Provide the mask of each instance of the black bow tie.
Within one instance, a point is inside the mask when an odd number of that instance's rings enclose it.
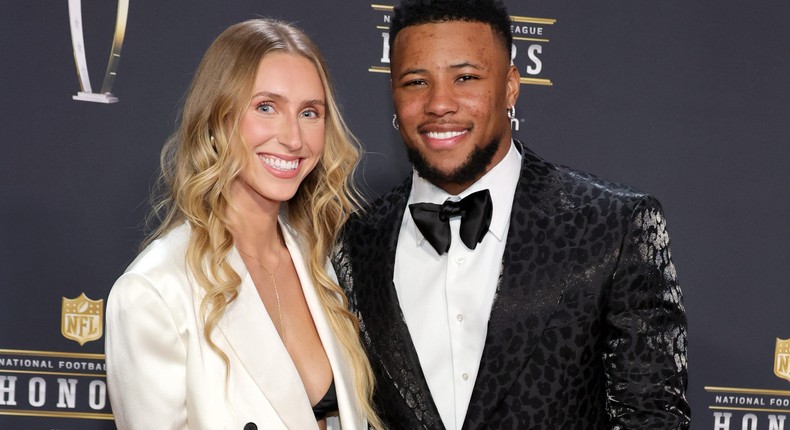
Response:
[[[416,224],[422,234],[441,256],[449,250],[451,238],[449,219],[460,216],[461,222],[459,233],[464,244],[470,249],[475,249],[477,245],[484,237],[488,229],[492,215],[492,201],[488,190],[483,190],[471,194],[457,202],[447,201],[440,205],[431,203],[417,203],[409,205],[409,209]]]

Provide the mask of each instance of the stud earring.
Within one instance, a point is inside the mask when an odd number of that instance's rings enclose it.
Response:
[[[399,126],[397,114],[394,114],[393,117],[392,121],[392,125],[395,130],[399,130]]]
[[[213,149],[215,153],[218,153],[218,151],[215,137],[211,134],[210,135],[210,142]]]

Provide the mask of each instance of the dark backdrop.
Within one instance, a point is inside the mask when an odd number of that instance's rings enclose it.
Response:
[[[695,429],[767,429],[790,411],[790,378],[786,366],[775,373],[776,340],[790,338],[786,271],[790,254],[790,205],[787,201],[790,163],[790,38],[786,29],[790,6],[786,1],[737,2],[716,0],[684,1],[617,0],[606,2],[509,0],[511,15],[534,18],[514,22],[529,40],[516,39],[517,63],[524,77],[538,80],[522,84],[514,134],[542,156],[654,194],[664,204],[689,320],[690,397]],[[382,193],[409,172],[399,139],[390,125],[392,109],[382,55],[389,11],[365,1],[133,0],[114,91],[119,103],[103,104],[71,100],[79,88],[71,44],[67,1],[4,1],[0,3],[0,118],[3,128],[0,161],[0,335],[0,429],[111,429],[110,408],[103,396],[103,337],[81,344],[64,335],[62,298],[106,299],[110,286],[135,256],[162,143],[174,127],[180,103],[201,56],[212,39],[232,23],[260,15],[295,21],[313,37],[327,58],[347,121],[368,151],[360,174],[371,194]],[[88,64],[94,91],[101,87],[113,33],[116,5],[108,1],[82,1]]]

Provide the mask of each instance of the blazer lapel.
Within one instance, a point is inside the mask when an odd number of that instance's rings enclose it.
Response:
[[[464,425],[464,429],[477,428],[489,421],[487,417],[510,391],[527,364],[539,340],[548,320],[560,299],[571,270],[570,263],[586,227],[586,219],[576,211],[552,165],[544,161],[518,143],[523,157],[521,174],[515,195],[497,294],[491,310],[486,340],[478,374]]]
[[[297,428],[302,429],[317,428],[307,395],[295,366],[261,300],[244,264],[235,247],[228,258],[232,267],[243,279],[237,299],[230,304],[217,326],[220,332],[225,338],[237,357],[240,364],[245,368],[279,416],[287,428]],[[300,274],[300,280],[304,285],[305,281]],[[238,365],[232,358],[231,365]]]
[[[354,394],[355,390],[353,369],[349,366],[349,360],[344,353],[344,349],[328,322],[323,306],[310,277],[308,268],[301,252],[302,248],[294,235],[287,226],[283,225],[283,232],[286,244],[289,250],[301,283],[304,296],[323,346],[329,360],[332,370],[338,402],[340,417],[344,430],[366,429],[365,419],[357,405],[357,401]]]
[[[387,195],[381,202],[354,225],[355,244],[346,244],[351,253],[351,276],[340,275],[350,293],[351,307],[357,310],[360,321],[363,342],[374,367],[380,366],[376,376],[390,380],[379,384],[378,402],[385,410],[389,407],[402,413],[414,414],[412,419],[429,428],[443,428],[439,414],[433,401],[399,303],[393,280],[396,248],[400,226],[406,207],[407,198],[411,188],[411,178]],[[385,386],[397,389],[397,399],[385,398],[383,392]],[[387,404],[392,402],[398,402],[400,406]]]

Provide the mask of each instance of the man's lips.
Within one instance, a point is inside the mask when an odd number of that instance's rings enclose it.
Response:
[[[430,147],[437,149],[447,149],[453,147],[465,138],[469,134],[469,129],[463,128],[462,129],[456,128],[451,130],[427,130],[421,131],[421,135],[425,137],[425,143]]]
[[[432,131],[424,132],[425,135],[432,139],[436,139],[443,140],[449,139],[468,133],[468,130],[462,130],[458,131]]]

